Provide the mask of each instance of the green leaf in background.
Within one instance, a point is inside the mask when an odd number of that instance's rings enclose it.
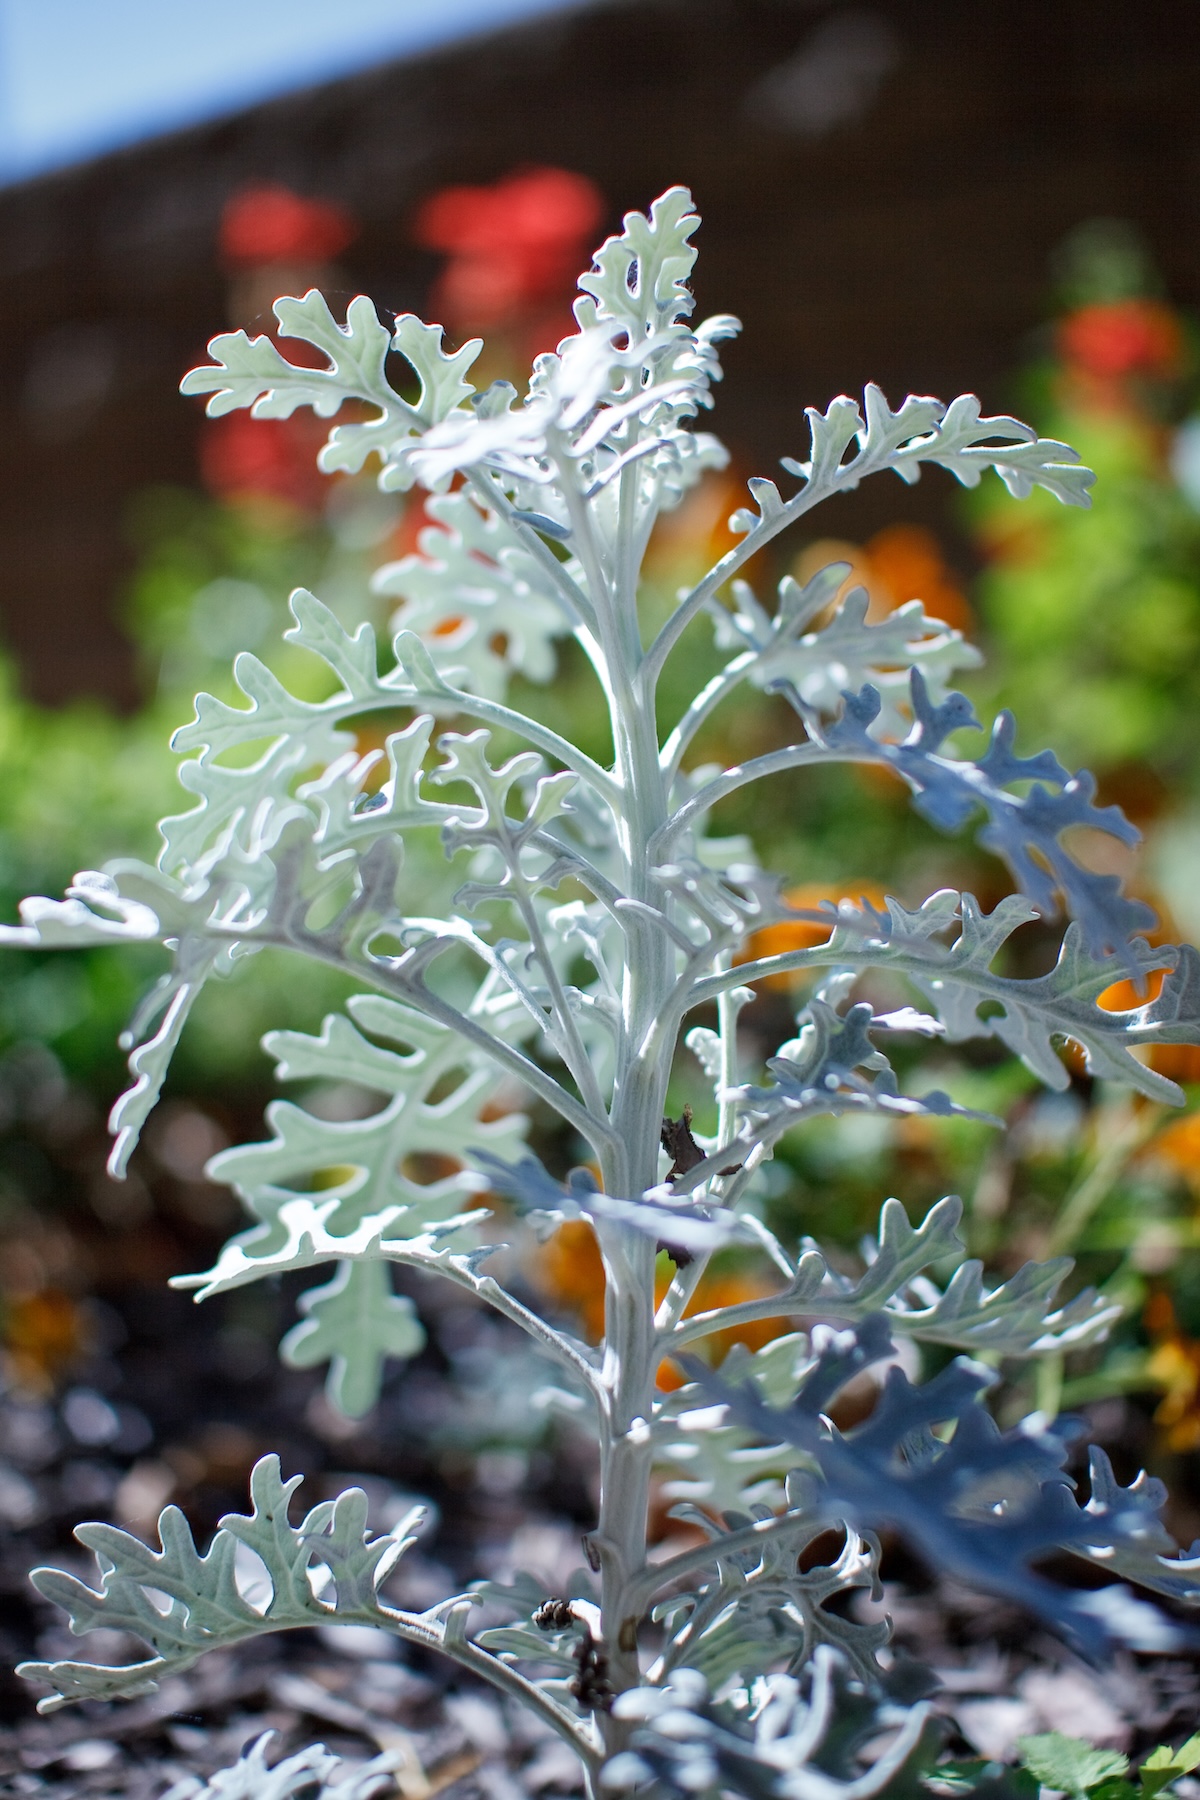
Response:
[[[1159,1746],[1147,1757],[1140,1770],[1141,1790],[1145,1800],[1153,1800],[1165,1788],[1172,1784],[1178,1776],[1189,1773],[1200,1766],[1200,1733],[1196,1733],[1175,1751],[1168,1746]]]
[[[1025,1766],[1042,1785],[1081,1798],[1101,1783],[1123,1776],[1128,1771],[1128,1757],[1118,1752],[1093,1748],[1083,1740],[1055,1731],[1018,1738],[1017,1747]]]

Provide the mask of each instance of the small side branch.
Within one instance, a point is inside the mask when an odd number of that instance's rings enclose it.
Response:
[[[860,964],[865,967],[884,960],[882,956],[874,957],[867,951],[856,952],[843,946],[833,953],[828,945],[820,945],[807,949],[785,952],[741,964],[731,970],[719,972],[695,982],[687,1001],[687,1011],[719,998],[732,985],[751,986],[772,976],[826,967],[836,963],[839,967]],[[888,958],[888,966],[904,969],[894,958]],[[837,921],[830,918],[829,927],[831,934]]]
[[[734,658],[716,675],[712,678],[690,704],[662,745],[661,764],[669,786],[678,775],[684,754],[696,733],[722,702],[745,679],[762,652],[748,651]]]
[[[663,1334],[661,1346],[664,1354],[669,1354],[696,1340],[727,1328],[733,1329],[761,1320],[792,1317],[803,1309],[803,1304],[795,1293],[784,1289],[777,1294],[692,1316],[683,1320],[670,1331]]]
[[[520,913],[528,935],[531,949],[542,969],[557,1029],[551,1032],[548,1020],[543,1027],[548,1036],[559,1039],[555,1046],[578,1086],[590,1115],[605,1117],[605,1105],[598,1081],[535,907],[528,892],[522,892],[517,896]]]
[[[840,488],[856,486],[864,471],[851,463],[825,481],[810,481],[772,516],[760,519],[739,544],[726,553],[680,604],[663,626],[647,653],[645,671],[649,684],[655,684],[669,655],[688,626],[708,604],[719,590],[764,546],[803,515]]]
[[[438,700],[452,702],[456,711],[512,733],[557,761],[592,786],[611,808],[618,804],[620,797],[617,785],[610,774],[584,752],[552,729],[506,705],[473,694],[440,680],[422,686],[418,678],[422,672],[414,663],[412,670],[402,664],[412,686],[387,690],[386,705],[426,703]],[[344,710],[357,714],[365,710],[360,702]],[[455,809],[447,807],[447,813],[453,816]]]
[[[598,1153],[616,1144],[616,1135],[608,1119],[596,1117],[543,1069],[514,1047],[505,1043],[428,989],[424,983],[409,984],[401,979],[392,984],[385,978],[381,980],[371,971],[379,965],[366,963],[361,970],[385,991],[395,991],[430,1016],[457,1032],[519,1078],[583,1135]]]
[[[554,583],[565,612],[573,624],[594,634],[596,627],[596,616],[588,598],[532,526],[518,516],[516,510],[498,482],[485,468],[477,467],[469,475],[468,484],[486,506],[498,514],[520,539]]]
[[[466,1258],[390,1241],[385,1237],[372,1247],[372,1252],[394,1264],[441,1277],[469,1292],[513,1323],[580,1382],[598,1403],[602,1403],[605,1393],[598,1369],[584,1345],[558,1331],[538,1314],[517,1299],[492,1277],[476,1273]]]
[[[405,1001],[453,1031],[521,1081],[588,1140],[599,1156],[616,1144],[616,1135],[607,1117],[597,1117],[540,1066],[514,1046],[493,1035],[477,1021],[429,989],[422,979],[413,979],[402,972],[403,958],[392,962],[373,957],[349,958],[318,933],[304,934],[302,943],[292,934],[282,933],[256,937],[256,941],[280,948],[299,949],[352,976],[364,978],[381,991]],[[463,940],[457,936],[445,941],[445,949]],[[487,955],[482,959],[495,971],[497,966]]]
[[[774,1518],[757,1522],[733,1532],[725,1532],[719,1537],[662,1562],[646,1566],[627,1581],[622,1593],[622,1616],[642,1617],[656,1592],[673,1582],[707,1567],[721,1558],[753,1548],[765,1540],[775,1541],[793,1534],[814,1529],[812,1514],[789,1512]]]
[[[397,1635],[430,1650],[439,1651],[518,1701],[543,1719],[573,1749],[592,1775],[598,1769],[603,1753],[589,1728],[518,1671],[467,1639],[460,1623],[458,1632],[453,1629],[454,1614],[441,1629],[425,1615],[398,1613],[388,1609],[386,1615]],[[469,1608],[465,1600],[458,1603],[464,1615]]]
[[[833,752],[820,745],[805,742],[791,745],[735,766],[707,783],[686,801],[666,822],[656,836],[652,849],[655,856],[662,856],[672,839],[706,813],[722,799],[761,778],[795,768],[825,762],[848,760],[844,752]]]

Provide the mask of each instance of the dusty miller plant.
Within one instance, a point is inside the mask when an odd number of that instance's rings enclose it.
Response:
[[[809,413],[807,459],[784,461],[792,491],[755,479],[731,549],[651,633],[638,576],[653,526],[725,452],[692,422],[709,405],[728,317],[691,326],[694,212],[675,188],[601,247],[575,306],[578,331],[536,362],[528,392],[468,384],[478,342],[447,353],[439,329],[405,315],[389,331],[363,297],[338,325],[318,291],[276,303],[280,332],[323,351],[328,367],[292,366],[269,339],[228,333],[183,384],[217,412],[353,414],[333,427],[320,461],[332,473],[378,459],[383,488],[433,490],[419,552],[382,571],[381,590],[399,597],[398,633],[384,666],[366,623],[350,636],[318,598],[298,591],[289,638],[328,665],[328,697],[301,700],[249,654],[235,668],[245,706],[203,695],[176,741],[194,808],[164,822],[161,863],[80,875],[65,900],[30,899],[3,941],[37,947],[157,940],[173,960],[131,1028],[133,1085],[114,1108],[113,1173],[122,1174],[200,987],[268,946],[330,963],[365,987],[316,1037],[281,1031],[265,1040],[285,1079],[348,1081],[385,1098],[369,1117],[337,1122],[276,1102],[267,1142],[222,1152],[210,1172],[236,1189],[254,1221],[191,1286],[201,1299],[286,1270],[320,1272],[282,1351],[293,1364],[329,1363],[332,1401],[354,1415],[372,1407],[385,1361],[413,1355],[422,1329],[391,1268],[437,1274],[504,1316],[556,1367],[561,1399],[593,1420],[601,1478],[589,1569],[557,1596],[525,1574],[411,1614],[388,1603],[385,1577],[411,1541],[413,1520],[375,1537],[357,1489],[292,1520],[293,1481],[268,1456],[252,1472],[250,1513],[227,1517],[202,1555],[178,1509],[163,1511],[158,1550],[102,1523],[77,1531],[100,1565],[96,1589],[61,1571],[34,1576],[79,1633],[108,1626],[143,1639],[149,1654],[126,1667],[67,1660],[24,1668],[63,1700],[136,1694],[217,1646],[313,1623],[372,1624],[440,1652],[536,1712],[577,1751],[590,1789],[777,1795],[879,1792],[931,1740],[923,1712],[890,1691],[885,1629],[840,1602],[877,1584],[878,1529],[904,1533],[932,1567],[1015,1601],[1087,1652],[1178,1642],[1182,1631],[1123,1584],[1200,1598],[1200,1555],[1180,1553],[1162,1526],[1157,1482],[1120,1486],[1097,1450],[1083,1503],[1065,1467],[1072,1432],[1038,1418],[1002,1434],[984,1405],[1000,1359],[1058,1354],[1102,1336],[1113,1314],[1093,1292],[1058,1298],[1069,1263],[1032,1264],[991,1292],[956,1238],[959,1202],[943,1199],[918,1226],[890,1199],[859,1280],[771,1236],[755,1198],[780,1137],[819,1116],[956,1114],[946,1093],[902,1093],[886,1049],[896,1035],[999,1040],[1054,1089],[1068,1080],[1056,1044],[1080,1045],[1094,1074],[1162,1100],[1182,1097],[1138,1055],[1153,1044],[1200,1041],[1200,970],[1194,950],[1146,946],[1147,909],[1072,857],[1063,834],[1077,826],[1130,843],[1129,823],[1051,755],[1019,756],[1007,716],[974,761],[950,740],[977,722],[947,680],[975,654],[916,601],[874,624],[861,591],[837,603],[845,566],[779,585],[773,610],[737,578],[749,559],[826,498],[888,469],[910,483],[932,464],[971,487],[992,469],[1018,500],[1036,487],[1085,507],[1091,476],[1069,449],[966,398],[888,403],[878,388]],[[829,906],[826,943],[744,962],[747,940],[790,910],[743,844],[706,835],[714,807],[747,784],[846,760],[893,770],[924,817],[949,830],[981,820],[980,840],[1009,866],[1016,891],[987,914],[970,895],[940,891],[917,907]],[[604,1340],[592,1349],[488,1273],[487,1193],[505,1196],[519,1231],[581,1217],[595,1226],[606,1274]],[[611,727],[611,758],[600,762],[503,698],[512,671],[546,682],[565,636],[587,656]],[[743,682],[786,697],[796,741],[730,769],[694,766],[696,734]],[[743,1067],[736,1024],[755,981],[785,971],[810,979],[796,1030],[762,1069]],[[753,1244],[778,1274],[774,1294],[697,1315],[687,1311],[711,1253],[731,1242]],[[726,661],[680,716],[660,721],[659,680],[690,626],[707,620]],[[415,834],[437,835],[464,878],[445,914],[424,914],[403,860]],[[1053,972],[1021,980],[996,968],[1018,927],[1063,908],[1071,916]],[[555,1174],[527,1152],[513,1087],[561,1122],[581,1167]],[[714,1094],[711,1137],[663,1115],[676,1057],[695,1058]],[[700,1541],[658,1562],[647,1559],[647,1510],[656,1469]],[[772,1317],[804,1327],[715,1368],[696,1354],[717,1331]],[[867,1420],[842,1433],[828,1417],[842,1388],[875,1370],[879,1391]],[[1033,1566],[1065,1549],[1117,1581],[1068,1590]],[[1158,997],[1116,1014],[1096,1005],[1105,988],[1165,970]],[[939,1374],[914,1384],[896,1358],[901,1344],[938,1346]],[[855,990],[864,975],[904,986],[912,1003],[881,1013]],[[353,725],[374,713],[412,717],[363,755]],[[422,1185],[409,1158],[427,1150],[457,1158],[460,1172]],[[265,1603],[238,1580],[247,1551],[270,1577]],[[856,1750],[892,1723],[891,1749],[866,1768]],[[655,1376],[667,1356],[687,1371],[683,1389],[663,1394]],[[832,1562],[803,1556],[832,1527],[842,1543]],[[657,1304],[654,1265],[665,1244],[675,1273]],[[440,715],[472,724],[433,737]]]

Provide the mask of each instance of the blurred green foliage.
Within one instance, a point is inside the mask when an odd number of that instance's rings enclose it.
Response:
[[[136,497],[128,524],[139,559],[124,613],[137,650],[145,700],[138,712],[122,716],[91,699],[52,711],[21,697],[11,664],[0,666],[0,896],[9,918],[23,895],[60,892],[76,872],[124,855],[154,860],[158,848],[151,820],[190,809],[190,798],[178,785],[170,734],[192,716],[194,695],[203,688],[236,701],[230,662],[242,649],[266,653],[295,691],[317,694],[320,674],[312,660],[282,643],[289,591],[300,584],[316,587],[335,609],[352,595],[357,619],[369,573],[397,522],[397,509],[371,489],[336,490],[327,514],[312,514],[268,497],[229,503],[194,490],[156,489]],[[160,961],[153,952],[120,960],[95,952],[30,958],[9,952],[0,955],[0,1050],[31,1038],[51,1046],[69,1072],[108,1099],[120,1080],[117,1038]],[[297,985],[282,958],[255,957],[232,977],[239,1004],[200,1007],[174,1085],[208,1088],[268,1071],[257,1040],[272,1023],[311,1027],[344,991],[334,975],[315,970]]]

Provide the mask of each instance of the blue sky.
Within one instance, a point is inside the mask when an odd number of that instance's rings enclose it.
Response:
[[[0,0],[0,182],[5,183],[102,153],[109,149],[252,104],[258,100],[451,40],[590,0]]]

